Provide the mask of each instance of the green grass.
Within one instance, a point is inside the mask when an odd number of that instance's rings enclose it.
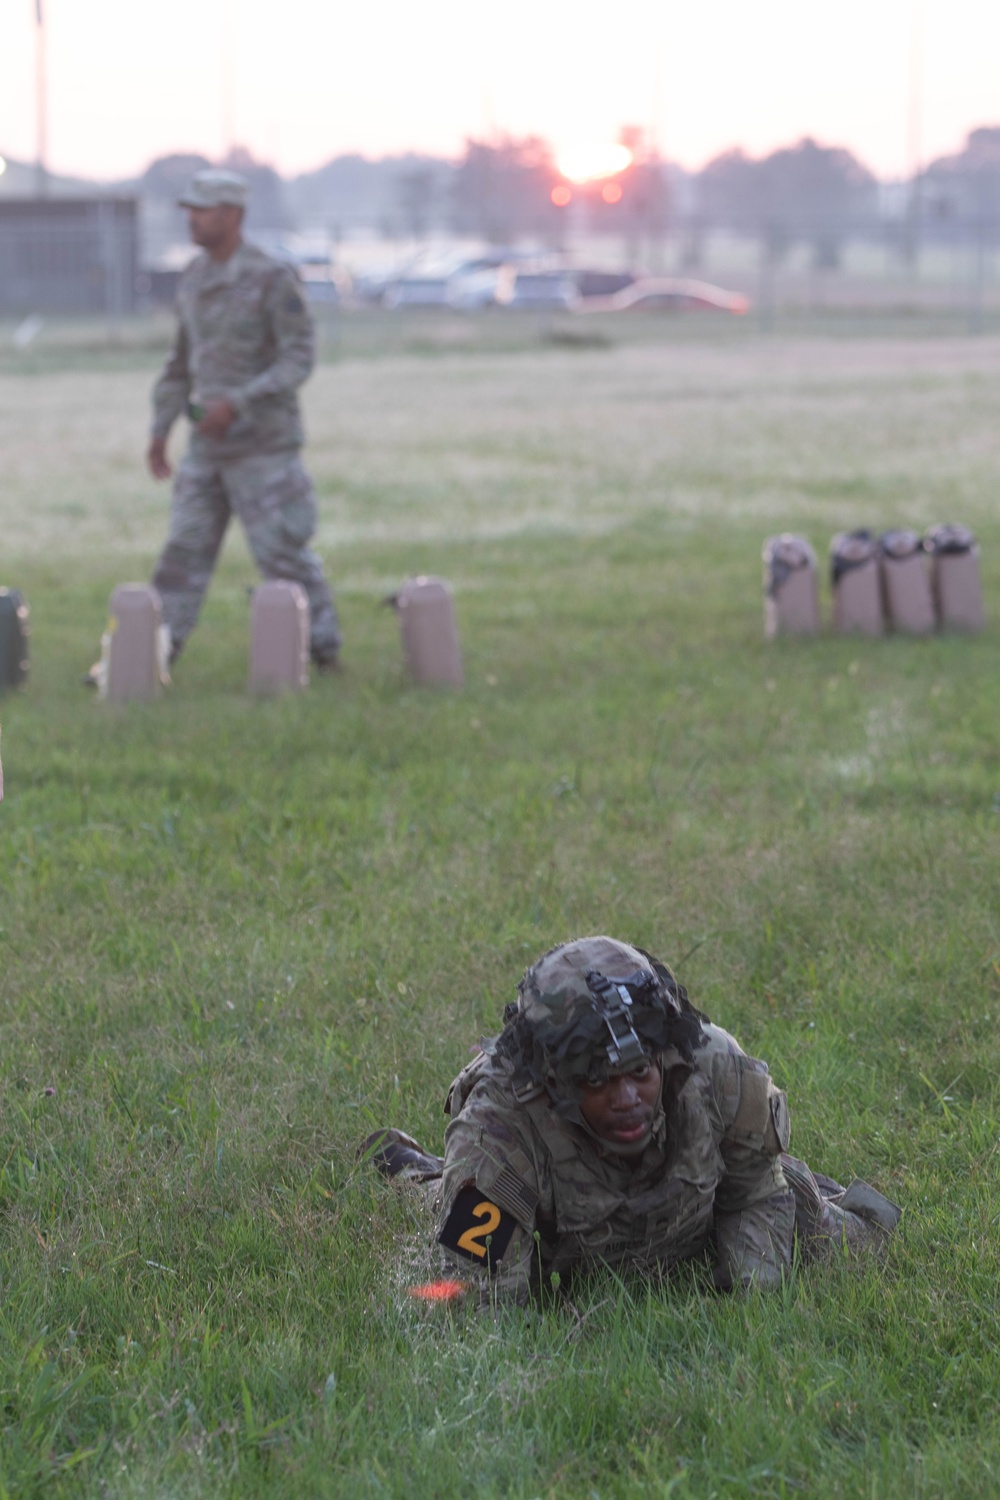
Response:
[[[150,573],[167,505],[137,464],[154,353],[0,378],[2,582],[22,586],[33,608],[30,685],[1,703],[7,799],[0,811],[0,1493],[129,1496],[359,1495],[972,1497],[1000,1493],[997,1018],[1000,1014],[1000,756],[996,624],[975,639],[762,641],[759,550],[771,530],[806,530],[819,550],[839,526],[962,519],[980,534],[990,614],[1000,587],[995,418],[1000,400],[1000,342],[676,336],[662,331],[610,349],[365,350],[322,369],[309,388],[310,463],[323,499],[320,543],[340,592],[348,671],[293,700],[257,703],[245,696],[248,558],[234,537],[172,691],[157,704],[113,710],[82,692],[113,584]],[[826,1172],[869,1177],[907,1210],[884,1265],[803,1267],[778,1297],[718,1300],[697,1266],[662,1286],[598,1275],[565,1304],[524,1317],[413,1305],[405,1287],[426,1274],[428,1226],[419,1203],[355,1166],[356,1141],[382,1122],[440,1141],[443,1093],[533,957],[560,938],[600,929],[675,961],[696,1002],[768,1063],[790,1096],[794,1149]],[[378,601],[409,572],[437,571],[453,581],[469,684],[462,695],[415,691],[403,678],[395,619]]]

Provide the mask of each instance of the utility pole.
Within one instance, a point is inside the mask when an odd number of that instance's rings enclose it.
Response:
[[[220,27],[222,130],[223,159],[229,160],[235,145],[234,112],[234,76],[233,59],[234,33],[232,23],[232,10],[230,0],[220,0]]]
[[[922,228],[922,200],[920,179],[922,150],[923,82],[923,27],[922,0],[911,0],[909,76],[907,134],[907,162],[910,190],[907,212],[906,258],[911,266],[916,269],[919,257]]]
[[[47,142],[47,85],[46,56],[43,0],[35,0],[36,24],[36,191],[39,197],[45,197],[48,191]]]

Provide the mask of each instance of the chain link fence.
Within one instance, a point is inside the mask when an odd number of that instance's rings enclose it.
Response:
[[[0,199],[0,316],[23,317],[34,314],[57,315],[97,315],[113,319],[136,311],[138,288],[138,202],[133,198],[108,198]]]

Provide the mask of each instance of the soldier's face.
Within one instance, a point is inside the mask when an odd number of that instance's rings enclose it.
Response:
[[[190,236],[195,244],[210,251],[228,243],[234,234],[238,235],[242,219],[242,210],[234,204],[222,204],[209,207],[191,207],[187,208]]]
[[[627,1073],[614,1075],[602,1082],[584,1084],[580,1107],[584,1120],[597,1137],[611,1147],[629,1153],[644,1146],[650,1135],[654,1115],[660,1095],[661,1071],[658,1064],[649,1059],[642,1067]]]

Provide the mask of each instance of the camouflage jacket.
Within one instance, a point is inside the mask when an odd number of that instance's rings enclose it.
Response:
[[[192,402],[202,404],[213,397],[227,397],[236,408],[238,416],[223,439],[211,439],[192,432],[191,453],[209,462],[296,449],[302,445],[303,435],[297,392],[315,363],[313,327],[295,270],[250,245],[243,243],[229,260],[220,265],[202,252],[182,275],[177,298],[178,325],[174,345],[153,391],[153,436],[164,437]]]
[[[789,1125],[785,1095],[771,1082],[766,1065],[746,1055],[724,1029],[705,1023],[705,1042],[688,1065],[677,1052],[662,1053],[663,1101],[649,1145],[639,1158],[627,1160],[603,1149],[593,1136],[557,1114],[544,1090],[521,1100],[514,1096],[505,1063],[482,1054],[453,1083],[446,1107],[452,1118],[446,1133],[444,1172],[437,1204],[439,1236],[444,1230],[460,1192],[474,1186],[484,1223],[487,1205],[513,1217],[516,1225],[494,1273],[494,1285],[502,1294],[524,1301],[537,1281],[588,1262],[667,1267],[713,1246],[721,1284],[776,1283],[791,1262],[795,1204],[778,1159],[788,1143]],[[465,1243],[476,1256],[481,1232],[475,1229]],[[472,1257],[460,1261],[468,1272]]]

